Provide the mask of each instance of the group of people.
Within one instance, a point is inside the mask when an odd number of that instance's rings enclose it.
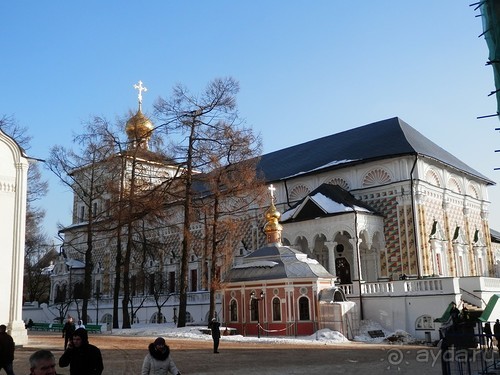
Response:
[[[103,361],[100,349],[89,343],[88,334],[85,328],[75,326],[73,319],[69,318],[63,327],[64,351],[58,362],[60,368],[69,367],[70,375],[101,375],[104,369]],[[145,357],[142,366],[141,375],[167,375],[170,371],[171,375],[181,375],[170,354],[170,349],[164,338],[159,337],[148,345],[148,352]],[[29,357],[30,375],[56,375],[56,360],[54,354],[48,350],[38,350]],[[6,331],[6,325],[0,325],[0,370],[4,369],[8,375],[14,375],[13,367],[15,344],[12,338]]]
[[[493,347],[493,338],[494,336],[497,344],[497,347],[500,351],[500,320],[496,318],[496,321],[493,326],[493,331],[489,322],[486,322],[483,328],[483,333],[485,336],[485,345],[488,349],[492,349]]]

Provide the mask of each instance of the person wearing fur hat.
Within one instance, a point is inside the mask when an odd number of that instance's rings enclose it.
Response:
[[[167,375],[169,372],[174,375],[181,375],[180,371],[177,368],[173,360],[170,356],[170,350],[164,339],[162,337],[158,337],[155,341],[149,344],[148,349],[149,353],[145,356],[142,367],[141,375]]]
[[[92,345],[88,342],[88,334],[86,330],[82,328],[78,328],[73,334],[73,340],[69,343],[67,348],[59,360],[59,367],[65,367],[70,366],[70,375],[101,375],[104,369],[101,352],[96,346]]]

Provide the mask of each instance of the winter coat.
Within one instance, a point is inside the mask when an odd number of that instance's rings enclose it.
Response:
[[[500,323],[495,323],[493,329],[493,331],[495,338],[500,339]]]
[[[62,331],[62,337],[65,337],[72,338],[72,336],[76,329],[74,323],[67,321],[64,325]]]
[[[213,322],[210,322],[209,327],[211,330],[211,334],[214,339],[220,338],[221,334],[220,333],[220,323],[216,321],[212,321]]]
[[[4,366],[2,365],[8,364],[13,362],[14,358],[15,344],[11,336],[5,332],[1,332],[0,335],[0,365]]]
[[[81,346],[77,348],[75,347],[68,348],[59,359],[59,367],[65,367],[70,366],[70,375],[101,375],[103,371],[103,364],[101,352],[96,346],[89,344],[87,333],[84,329],[77,329],[74,334],[74,336],[79,336],[82,340]]]
[[[170,350],[168,346],[165,346],[165,351],[161,352],[158,352],[155,347],[154,343],[151,343],[148,348],[149,352],[144,359],[142,367],[141,375],[167,375],[169,371],[174,375],[180,375],[180,372],[177,368],[174,362],[170,357]]]

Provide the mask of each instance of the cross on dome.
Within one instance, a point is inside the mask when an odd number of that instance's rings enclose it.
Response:
[[[133,88],[138,90],[138,97],[139,105],[139,109],[141,109],[142,103],[142,92],[147,92],[147,89],[144,85],[143,87],[143,83],[140,79],[138,83],[139,84],[134,84]]]
[[[276,189],[273,185],[272,183],[268,188],[268,189],[270,192],[271,197],[274,202],[274,193],[276,190]]]

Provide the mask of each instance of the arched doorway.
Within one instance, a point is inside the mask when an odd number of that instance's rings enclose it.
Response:
[[[341,285],[342,284],[350,284],[352,283],[350,267],[351,267],[349,262],[348,261],[345,257],[340,257],[336,258],[335,263],[336,274]]]

